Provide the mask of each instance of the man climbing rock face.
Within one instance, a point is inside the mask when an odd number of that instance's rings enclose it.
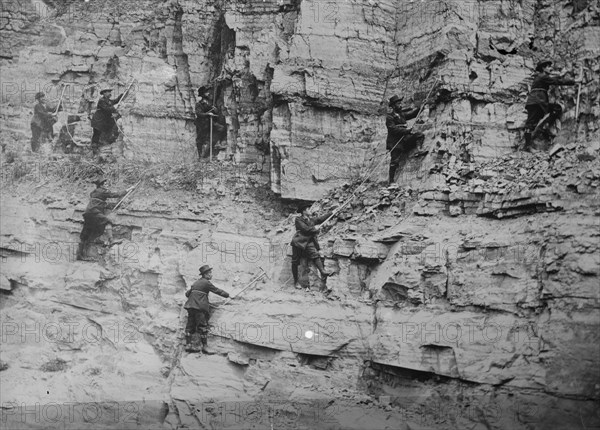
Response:
[[[188,313],[188,318],[185,332],[186,350],[190,352],[194,352],[198,351],[192,345],[192,335],[199,334],[203,352],[210,355],[214,352],[207,347],[207,339],[209,328],[210,310],[209,293],[211,292],[226,298],[229,298],[229,293],[214,286],[210,281],[212,278],[212,268],[208,265],[202,265],[199,270],[202,277],[193,284],[190,290],[186,291],[185,295],[188,299],[184,306]]]
[[[106,244],[109,245],[113,244],[112,225],[112,221],[107,215],[112,207],[106,200],[110,198],[120,198],[126,195],[128,191],[132,190],[133,186],[122,192],[111,192],[103,186],[108,181],[101,177],[91,181],[97,186],[90,194],[90,201],[83,214],[84,224],[80,237],[80,241],[76,257],[77,260],[83,260],[86,255],[89,244],[106,232],[107,239]]]
[[[546,123],[551,124],[560,117],[562,110],[561,106],[556,103],[549,103],[548,92],[550,85],[573,85],[577,82],[572,79],[568,79],[563,76],[555,76],[551,75],[552,69],[552,62],[547,60],[538,63],[535,70],[536,72],[529,95],[526,102],[526,108],[528,116],[525,126],[525,150],[529,149],[533,137],[533,132],[541,121],[547,114]]]
[[[100,145],[108,145],[114,143],[118,137],[118,129],[116,121],[119,115],[114,105],[118,103],[122,98],[124,94],[119,95],[116,99],[110,99],[112,89],[107,88],[100,91],[101,97],[98,102],[96,111],[93,116],[91,122],[93,129],[93,134],[91,144],[94,155],[98,153]]]
[[[323,281],[333,273],[325,271],[322,258],[319,253],[320,247],[317,238],[320,229],[315,225],[321,223],[327,219],[333,212],[317,217],[310,217],[310,204],[305,204],[298,207],[299,216],[295,219],[296,232],[291,241],[292,249],[292,266],[291,266],[294,282],[294,286],[297,290],[302,288],[298,281],[298,268],[301,258],[304,257],[314,262],[320,273]]]
[[[391,158],[389,170],[389,183],[394,183],[396,171],[401,162],[407,155],[409,151],[422,144],[424,140],[424,133],[416,132],[412,132],[412,129],[407,127],[407,120],[415,118],[420,110],[420,106],[415,108],[403,108],[401,103],[404,98],[395,95],[389,99],[389,105],[393,110],[386,116],[386,125],[388,132],[386,143],[387,150],[391,152]]]

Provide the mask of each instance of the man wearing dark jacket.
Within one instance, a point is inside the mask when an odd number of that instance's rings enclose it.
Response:
[[[424,140],[424,135],[419,132],[413,132],[407,126],[407,120],[415,118],[418,114],[420,107],[414,108],[403,108],[401,103],[404,98],[395,95],[389,99],[389,106],[393,109],[386,117],[386,125],[388,132],[386,143],[387,150],[391,152],[391,158],[389,170],[389,184],[393,183],[395,179],[395,173],[400,163],[407,153],[418,145],[422,144]]]
[[[211,292],[226,298],[229,298],[229,293],[214,286],[210,281],[212,278],[212,268],[208,265],[203,265],[199,270],[202,278],[195,282],[189,290],[185,294],[188,299],[184,306],[188,313],[188,318],[185,332],[186,350],[193,352],[196,350],[192,347],[192,334],[199,333],[202,346],[202,351],[207,354],[211,354],[213,352],[207,348],[207,339],[209,328],[210,309],[209,294]]]
[[[112,228],[112,222],[107,215],[111,208],[106,200],[109,198],[121,198],[134,187],[131,187],[122,192],[111,192],[103,186],[107,179],[101,178],[97,178],[93,182],[97,186],[90,194],[90,201],[83,214],[84,224],[80,237],[80,241],[76,257],[77,260],[83,260],[86,255],[88,245],[106,231],[107,237],[107,242],[109,245],[113,243]]]
[[[112,89],[107,88],[100,91],[101,97],[98,102],[96,111],[93,116],[91,122],[93,133],[91,145],[94,154],[98,153],[99,146],[102,144],[111,144],[115,142],[118,137],[118,129],[115,116],[118,118],[118,113],[114,105],[118,103],[122,99],[123,94],[119,95],[116,99],[110,99]]]
[[[318,217],[311,217],[309,209],[311,205],[306,204],[299,206],[298,211],[301,215],[295,219],[296,232],[291,241],[292,249],[292,273],[294,281],[294,288],[301,289],[298,279],[298,267],[303,256],[314,262],[318,269],[323,280],[324,280],[333,273],[325,271],[322,259],[319,253],[320,247],[317,238],[320,229],[315,225],[321,223],[331,216],[331,212]]]
[[[536,71],[530,92],[526,102],[526,109],[528,113],[528,117],[525,126],[525,149],[527,150],[531,144],[532,134],[539,122],[548,114],[548,123],[554,122],[562,114],[562,109],[560,105],[555,103],[549,103],[548,92],[550,85],[574,85],[577,81],[559,76],[554,76],[550,75],[552,62],[547,60],[539,62],[535,69]]]
[[[32,138],[31,139],[31,148],[33,152],[38,152],[40,145],[40,140],[46,141],[49,137],[53,135],[53,125],[56,121],[56,117],[51,109],[46,104],[45,94],[42,92],[38,92],[35,96],[37,102],[34,108],[34,114],[31,123]]]
[[[198,153],[200,159],[208,157],[210,150],[211,143],[213,145],[224,137],[225,127],[221,122],[219,113],[216,107],[209,103],[210,93],[208,87],[201,87],[198,91],[198,100],[195,106],[195,110],[196,118],[195,122],[196,128],[196,142]],[[211,131],[211,117],[212,119],[212,135],[213,142],[210,141]]]

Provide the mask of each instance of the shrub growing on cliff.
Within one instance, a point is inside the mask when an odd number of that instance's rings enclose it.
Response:
[[[13,151],[8,151],[7,153],[6,151],[5,160],[7,164],[9,164],[13,163],[17,158],[17,153]]]
[[[39,369],[45,372],[53,372],[62,371],[66,369],[67,367],[67,362],[59,358],[57,358],[44,363]]]

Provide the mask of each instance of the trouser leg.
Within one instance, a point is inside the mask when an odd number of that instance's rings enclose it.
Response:
[[[81,242],[80,240],[80,243],[78,245],[78,249],[76,255],[76,260],[81,260],[85,257],[86,249],[86,242]]]
[[[292,246],[292,252],[291,267],[294,283],[295,285],[298,284],[298,268],[300,263],[302,252],[302,250],[294,246]]]
[[[391,184],[395,182],[395,178],[398,167],[402,156],[402,152],[400,148],[397,147],[393,149],[392,150],[390,155],[391,157],[389,169],[389,183]]]
[[[193,341],[193,336],[198,333],[198,328],[200,313],[200,311],[196,309],[187,309],[188,315],[187,322],[185,330],[185,337],[186,349],[191,352],[195,351],[197,346]]]
[[[102,132],[98,129],[94,128],[92,137],[91,146],[93,154],[95,155],[98,153],[100,144],[100,139]]]
[[[546,113],[546,109],[541,105],[538,104],[534,105],[526,105],[526,109],[528,113],[528,117],[525,124],[525,129],[530,132],[534,130],[539,122],[543,117]]]
[[[32,137],[31,140],[31,150],[36,153],[39,149],[40,144],[39,142],[41,137],[42,129],[37,126],[33,124],[31,124]]]
[[[87,249],[90,239],[93,235],[93,231],[92,222],[87,214],[84,214],[84,224],[82,230],[80,234],[80,241],[77,252],[76,259],[79,260],[83,259],[87,253]]]
[[[525,132],[524,136],[525,140],[525,145],[524,149],[528,150],[531,144],[533,130],[534,130],[539,122],[545,115],[546,111],[542,105],[527,105],[526,108],[528,115],[525,125]]]
[[[200,339],[204,350],[207,348],[207,340],[209,329],[209,316],[206,311],[198,310],[197,317],[196,321],[197,323],[196,330],[200,335]]]
[[[316,266],[320,273],[322,278],[329,276],[329,273],[325,271],[322,258],[318,257],[320,258],[316,258],[313,260]]]
[[[105,232],[108,244],[111,244],[113,241],[113,228],[111,223],[107,223],[105,228]]]
[[[423,144],[424,140],[424,134],[420,132],[411,133],[403,138],[404,144],[402,148],[403,152],[411,151],[412,150]]]
[[[204,152],[206,151],[207,145],[207,136],[209,132],[209,131],[204,128],[197,125],[196,128],[196,143],[198,154],[198,156],[200,159],[204,157]]]
[[[550,114],[548,119],[548,123],[551,124],[561,117],[562,113],[562,106],[556,103],[551,103],[548,108],[548,113]]]
[[[186,326],[185,330],[186,344],[190,345],[191,341],[191,335],[195,333],[197,324],[196,317],[196,310],[194,309],[187,309],[187,313],[188,313]]]

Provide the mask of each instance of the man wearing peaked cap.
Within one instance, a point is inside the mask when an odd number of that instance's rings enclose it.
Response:
[[[528,115],[525,125],[525,143],[524,150],[529,150],[532,142],[533,132],[545,119],[547,124],[551,124],[562,115],[562,108],[558,103],[549,103],[548,92],[551,85],[574,85],[576,81],[563,76],[551,75],[552,67],[552,61],[544,60],[537,64],[533,81],[526,103],[526,108]]]
[[[93,129],[92,142],[91,141],[92,150],[95,155],[98,153],[100,145],[106,145],[114,143],[118,137],[118,129],[116,119],[119,115],[115,106],[122,98],[124,94],[119,95],[115,100],[110,98],[112,92],[112,88],[105,88],[100,91],[101,97],[98,102],[96,111],[92,117],[91,124]]]
[[[186,350],[193,353],[197,350],[192,345],[192,336],[198,333],[202,346],[202,351],[207,354],[214,353],[207,347],[207,340],[209,328],[210,310],[209,293],[213,293],[221,296],[227,298],[229,297],[229,293],[214,286],[210,281],[212,278],[212,268],[208,265],[202,265],[199,270],[202,277],[193,284],[190,290],[186,291],[185,295],[188,299],[184,306],[188,313],[188,317],[185,332]]]
[[[403,97],[401,97],[397,95],[393,95],[390,99],[389,102],[389,106],[392,107],[393,107],[395,103],[400,102],[403,100]]]
[[[77,260],[83,260],[87,259],[87,252],[89,244],[106,232],[107,239],[106,244],[110,246],[113,242],[112,225],[112,221],[107,215],[112,207],[107,203],[107,199],[112,198],[120,198],[133,188],[133,186],[122,192],[112,192],[103,186],[107,181],[105,177],[99,176],[94,178],[90,181],[97,186],[90,194],[90,200],[83,214],[84,224],[80,237],[80,241],[76,257]]]
[[[295,222],[296,232],[291,241],[292,251],[291,269],[294,281],[294,288],[300,289],[298,268],[302,258],[306,258],[314,262],[321,275],[321,278],[324,284],[327,278],[334,274],[325,270],[322,258],[319,253],[320,247],[317,238],[320,228],[316,226],[329,218],[332,212],[316,217],[312,217],[309,210],[311,204],[300,204],[297,210],[300,215],[296,217]]]
[[[547,68],[545,67],[550,66],[554,63],[552,61],[548,60],[539,61],[535,69],[536,72],[542,72]]]
[[[407,120],[415,118],[418,114],[420,107],[412,108],[403,108],[401,103],[404,98],[394,94],[389,101],[389,105],[392,110],[386,117],[386,125],[388,132],[386,143],[386,149],[391,152],[391,157],[389,171],[389,183],[394,183],[396,171],[401,162],[407,155],[410,150],[423,143],[424,139],[424,135],[419,132],[413,132],[407,125]]]

